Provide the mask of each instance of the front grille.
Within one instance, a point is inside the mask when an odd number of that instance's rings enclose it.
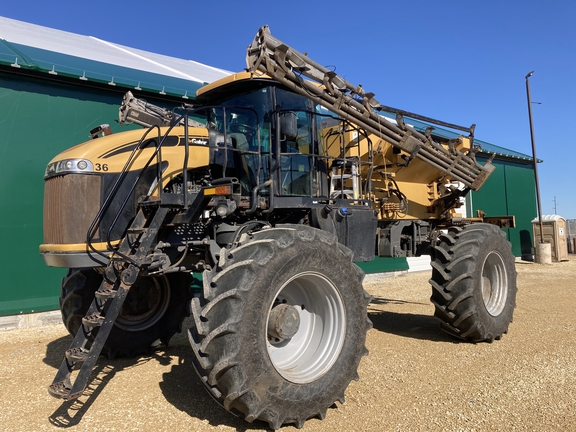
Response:
[[[100,207],[101,177],[96,175],[72,174],[57,176],[49,179],[45,182],[44,199],[44,244],[67,244],[84,243],[86,239],[86,234]]]

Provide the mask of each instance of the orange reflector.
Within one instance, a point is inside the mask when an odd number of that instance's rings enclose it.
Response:
[[[204,189],[204,194],[207,195],[231,195],[232,193],[232,186],[230,185],[222,185],[224,186],[220,186],[209,188]]]

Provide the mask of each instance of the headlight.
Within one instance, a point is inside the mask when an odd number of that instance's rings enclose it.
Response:
[[[66,160],[50,163],[45,170],[45,174],[44,178],[48,178],[57,175],[67,173],[91,173],[95,171],[93,165],[90,161],[83,159],[69,159]]]

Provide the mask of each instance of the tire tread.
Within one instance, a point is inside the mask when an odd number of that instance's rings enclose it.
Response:
[[[204,272],[203,299],[194,298],[192,304],[193,326],[189,331],[189,339],[194,351],[194,367],[204,384],[226,410],[241,414],[249,423],[258,420],[266,422],[273,430],[290,423],[301,428],[307,419],[314,417],[325,418],[327,408],[337,400],[344,400],[343,390],[337,393],[326,407],[315,401],[310,401],[305,412],[296,412],[288,403],[281,406],[274,405],[260,397],[246,380],[246,375],[239,356],[242,347],[236,334],[240,328],[243,314],[250,305],[246,304],[245,298],[259,272],[281,251],[303,242],[320,242],[333,253],[341,256],[350,263],[352,284],[361,285],[365,273],[352,263],[352,253],[338,242],[334,235],[305,225],[281,225],[277,227],[242,235],[238,246],[222,250],[217,268]],[[283,390],[290,394],[306,391],[305,386],[287,384]],[[373,326],[367,316],[360,325],[364,334]],[[347,379],[346,388],[350,381],[359,379],[357,372],[359,357],[353,371]],[[361,300],[366,308],[372,297],[362,289]],[[369,352],[364,345],[358,356],[365,356]]]
[[[516,271],[514,267],[514,257],[511,252],[509,243],[505,239],[505,233],[497,227],[489,224],[478,223],[459,227],[450,227],[447,232],[440,234],[436,243],[432,246],[431,253],[432,276],[429,282],[432,288],[431,301],[434,305],[436,318],[440,321],[442,329],[453,336],[473,342],[490,342],[501,338],[502,334],[507,333],[515,305],[516,291]],[[498,317],[489,317],[480,298],[478,276],[478,268],[479,254],[486,253],[487,243],[496,248],[504,261],[509,283],[505,309]]]

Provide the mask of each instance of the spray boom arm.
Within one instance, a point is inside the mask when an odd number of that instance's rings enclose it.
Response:
[[[474,190],[478,191],[495,167],[489,162],[481,166],[471,153],[464,153],[453,147],[446,148],[433,140],[429,130],[425,133],[421,133],[406,125],[403,120],[404,115],[432,123],[467,132],[473,141],[474,124],[469,128],[443,122],[381,105],[374,97],[373,93],[365,92],[362,86],[354,86],[332,71],[320,65],[272,36],[268,26],[263,26],[258,32],[254,40],[247,50],[246,62],[248,72],[261,71],[298,93],[311,99],[333,112],[383,139],[414,157],[421,159],[444,173],[452,179],[459,181]],[[397,125],[389,121],[376,112],[382,110],[395,112]]]
[[[174,112],[167,109],[150,103],[143,99],[136,98],[129,90],[123,97],[122,104],[119,110],[119,122],[125,124],[134,123],[147,128],[154,126],[159,126],[159,127],[175,125],[183,126],[185,121],[183,117],[174,114]],[[204,127],[204,125],[191,119],[188,119],[189,126],[195,126]]]

